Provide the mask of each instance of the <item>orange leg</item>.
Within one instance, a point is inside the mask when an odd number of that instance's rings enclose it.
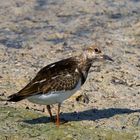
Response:
[[[53,118],[50,105],[45,106],[47,107],[48,112],[50,116],[51,121],[54,121],[54,118]]]
[[[60,110],[61,104],[59,102],[58,106],[57,117],[56,124],[59,128],[60,122]]]

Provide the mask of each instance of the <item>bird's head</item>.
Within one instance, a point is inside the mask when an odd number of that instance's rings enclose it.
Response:
[[[84,52],[84,56],[88,59],[92,61],[97,60],[105,60],[114,61],[107,55],[103,54],[101,50],[99,50],[101,49],[95,46],[91,46],[87,48]]]

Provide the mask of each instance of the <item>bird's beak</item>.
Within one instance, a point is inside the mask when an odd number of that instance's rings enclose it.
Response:
[[[101,57],[102,59],[114,62],[114,60],[107,55],[102,55]]]

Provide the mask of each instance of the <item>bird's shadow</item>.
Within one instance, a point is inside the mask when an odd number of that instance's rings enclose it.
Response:
[[[140,112],[140,109],[134,110],[129,109],[125,108],[121,109],[122,108],[110,108],[108,109],[102,109],[100,110],[96,109],[92,109],[79,112],[65,113],[61,114],[61,119],[64,119],[66,121],[76,121],[89,120],[93,121],[98,120],[105,118],[109,118],[119,114],[129,114],[137,112]],[[46,123],[50,122],[50,118],[46,116],[43,116],[38,118],[27,120],[23,120],[23,122],[30,124],[35,124]]]

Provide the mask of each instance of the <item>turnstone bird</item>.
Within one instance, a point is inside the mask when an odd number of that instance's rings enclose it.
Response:
[[[88,73],[91,66],[94,61],[102,59],[106,59],[112,61],[112,60],[109,56],[105,55],[102,54],[100,49],[94,46],[92,46],[84,50],[83,53],[78,56],[72,57],[65,59],[59,61],[48,65],[41,69],[37,74],[34,79],[18,92],[9,96],[7,101],[17,102],[24,99],[28,99],[31,102],[43,105],[46,105],[48,111],[51,119],[53,120],[53,118],[50,105],[54,104],[58,104],[58,108],[56,122],[57,126],[61,125],[60,124],[60,118],[59,116],[61,103],[65,100],[67,99],[75,93],[85,82],[87,78]]]

